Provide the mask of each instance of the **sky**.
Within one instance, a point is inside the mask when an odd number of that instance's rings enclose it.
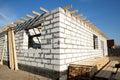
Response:
[[[120,0],[0,0],[0,28],[4,27],[6,25],[11,22],[15,22],[17,20],[21,19],[22,17],[26,17],[26,14],[30,14],[33,15],[32,12],[33,10],[41,13],[42,12],[38,9],[41,7],[42,7],[48,10],[52,10],[58,7],[64,7],[72,4],[73,8],[69,10],[75,10],[77,9],[79,11],[78,14],[82,13],[84,17],[85,17],[91,22],[99,29],[110,39],[114,39],[116,44],[119,45],[120,45]]]

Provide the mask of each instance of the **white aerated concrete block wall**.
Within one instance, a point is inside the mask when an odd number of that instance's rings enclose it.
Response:
[[[3,32],[5,33],[1,33],[0,36],[0,58],[1,58],[4,45],[5,35],[7,36],[7,33]],[[8,54],[8,50],[7,43],[8,41],[6,37],[6,41],[4,51],[4,55],[3,59],[6,61],[8,61],[8,56],[9,58]]]
[[[62,51],[59,56],[60,60],[60,66],[58,66],[60,69],[60,71],[66,70],[68,65],[71,63],[79,61],[85,59],[93,57],[99,57],[105,55],[103,56],[107,56],[107,46],[106,39],[99,34],[93,30],[91,29],[87,26],[81,21],[81,22],[75,18],[71,15],[70,14],[70,13],[64,11],[63,9],[59,8],[60,12],[59,13],[59,21],[60,19],[59,26],[59,33],[60,31],[59,36],[60,34],[59,39],[59,45],[60,49],[58,49]],[[93,44],[93,34],[97,36],[98,36],[98,49],[94,49]],[[101,41],[100,43],[101,39],[104,43],[104,54],[103,51],[101,48]]]
[[[40,35],[39,39],[41,43],[41,49],[36,49],[28,48],[29,37],[27,32],[23,30],[19,31],[15,34],[15,39],[18,62],[18,63],[27,65],[32,66],[45,68],[57,71],[62,71],[67,70],[69,64],[75,62],[85,59],[98,56],[103,56],[103,51],[101,48],[101,41],[105,42],[104,43],[104,56],[108,55],[107,54],[107,46],[106,39],[104,38],[93,30],[85,25],[83,22],[81,22],[70,15],[71,14],[66,12],[61,8],[57,8],[57,9],[50,11],[44,14],[42,19],[43,19],[44,22],[41,23],[42,28],[43,29],[39,30],[35,28],[34,30],[29,30],[31,36],[32,35],[36,34],[33,32],[40,33],[41,31],[41,37]],[[98,49],[94,49],[93,44],[93,35],[94,33],[97,37],[98,35]],[[1,43],[3,43],[3,37],[0,37]],[[36,37],[33,41],[37,41]],[[0,50],[1,52],[1,48]],[[0,45],[1,47],[1,44]],[[7,57],[6,58],[7,60]]]

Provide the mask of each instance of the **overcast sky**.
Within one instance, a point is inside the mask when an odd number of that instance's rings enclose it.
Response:
[[[116,44],[120,44],[120,0],[0,0],[0,28],[11,22],[13,22],[21,18],[22,17],[26,17],[24,16],[28,13],[32,15],[32,10],[33,10],[37,11],[41,13],[39,9],[40,6],[46,8],[44,9],[50,10],[54,9],[58,7],[63,7],[72,4],[73,6],[72,10],[78,9],[79,10],[78,14],[81,13],[89,20],[95,25],[110,39],[115,39]]]

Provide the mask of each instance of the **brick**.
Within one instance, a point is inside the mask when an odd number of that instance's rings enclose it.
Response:
[[[42,62],[45,63],[50,64],[51,62],[51,61],[47,59],[43,59]]]
[[[53,65],[49,65],[51,64],[47,65],[49,64],[45,64],[45,68],[52,69],[53,69]]]
[[[60,53],[65,53],[65,50],[64,49],[60,49]]]
[[[65,31],[65,29],[61,27],[59,27],[59,31],[64,33]]]
[[[54,55],[50,54],[48,55],[47,53],[45,56],[45,58],[51,58],[52,60],[53,56]]]
[[[39,62],[37,66],[40,67],[44,68],[46,66],[44,64],[40,63]]]
[[[46,25],[50,24],[50,21],[46,21],[45,20],[44,25]]]
[[[71,54],[67,54],[67,58],[72,58],[74,56]]]
[[[51,60],[51,64],[58,64],[59,65],[60,64],[60,60]]]
[[[71,32],[69,30],[65,29],[65,33],[70,35]]]
[[[46,26],[45,25],[45,29],[49,29],[53,28],[53,25],[51,24]]]
[[[71,40],[69,39],[65,39],[65,43],[71,43]]]
[[[56,27],[60,26],[60,23],[58,22],[56,23],[54,23],[54,27]]]
[[[58,44],[54,44],[54,48],[59,48],[59,45]]]
[[[44,50],[46,49],[42,49],[42,52],[45,53],[50,53],[50,50],[48,49]]]
[[[46,17],[46,20],[49,20],[53,18],[53,15],[49,15],[51,16]]]
[[[58,27],[51,29],[51,31],[52,33],[57,32],[59,32],[59,27]]]
[[[60,13],[56,13],[55,15],[54,13],[54,17],[59,17]]]
[[[55,38],[54,40],[53,38],[53,43],[58,43],[59,42],[59,38]]]
[[[41,34],[41,35],[45,35],[46,33],[46,31],[42,31]]]
[[[64,33],[60,33],[59,35],[61,36],[59,37],[66,38],[66,34]]]
[[[68,69],[68,66],[66,65],[61,65],[60,67],[60,71],[63,71]]]
[[[43,40],[42,39],[41,44],[47,44],[47,40]]]
[[[59,49],[51,49],[51,53],[58,53],[59,55]]]
[[[59,17],[55,18],[54,17],[52,21],[51,19],[51,23],[54,23],[59,21]]]
[[[67,48],[66,44],[62,43],[58,45],[61,47],[59,48]]]
[[[71,57],[70,59],[66,59],[66,63],[70,63],[71,61]]]
[[[31,62],[32,67],[33,66],[37,66],[37,63],[35,62]]]
[[[56,71],[60,71],[60,65],[54,65],[54,70]]]
[[[54,33],[54,38],[59,37],[59,33]]]
[[[45,35],[46,40],[47,39],[52,38],[52,34],[48,34],[50,35]]]
[[[68,66],[66,65],[54,65],[54,70],[58,71],[62,71],[67,70]]]

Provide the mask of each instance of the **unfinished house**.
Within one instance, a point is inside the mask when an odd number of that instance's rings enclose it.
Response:
[[[68,10],[73,6],[69,6],[62,8],[60,7],[50,11],[43,9],[45,8],[40,8],[43,13],[41,14],[37,12],[33,11],[33,14],[37,14],[35,16],[27,15],[28,18],[24,18],[18,22],[15,22],[4,27],[0,30],[0,50],[1,64],[5,64],[9,66],[12,69],[18,70],[19,69],[31,72],[45,76],[49,77],[55,80],[60,79],[66,78],[67,71],[69,64],[83,60],[96,57],[103,57],[108,55],[107,48],[107,37],[89,21],[82,17],[82,14],[76,15],[77,10],[72,11]]]

